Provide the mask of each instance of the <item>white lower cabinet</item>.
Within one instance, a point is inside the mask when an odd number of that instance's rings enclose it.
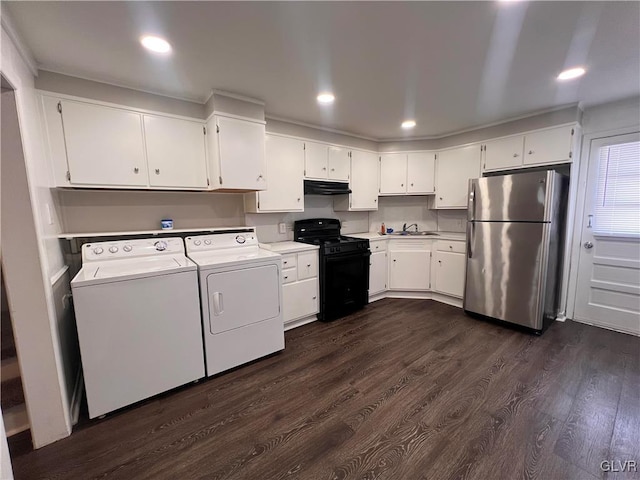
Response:
[[[388,263],[386,250],[384,251],[372,252],[370,259],[369,288],[369,296],[379,294],[387,289]]]
[[[430,289],[430,259],[431,254],[430,250],[422,249],[393,250],[391,244],[389,247],[389,290],[403,290],[422,291]]]
[[[314,250],[283,255],[282,281],[283,285],[283,319],[285,324],[290,322],[317,314],[319,310],[318,250]]]
[[[464,289],[465,261],[467,256],[463,253],[454,253],[450,252],[436,251],[434,255],[434,291],[448,295],[462,298]]]

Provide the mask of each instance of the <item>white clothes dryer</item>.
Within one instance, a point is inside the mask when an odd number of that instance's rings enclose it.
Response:
[[[185,237],[187,255],[198,265],[206,366],[207,375],[212,375],[284,349],[284,330],[282,312],[281,255],[260,248],[254,228],[247,227],[235,229],[221,229],[211,234]]]

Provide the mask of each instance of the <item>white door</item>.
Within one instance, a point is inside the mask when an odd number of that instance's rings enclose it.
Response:
[[[266,134],[266,150],[267,172],[269,181],[267,190],[258,192],[259,211],[263,212],[274,211],[304,211],[303,173],[304,167],[304,143],[300,140]]]
[[[468,181],[472,178],[478,178],[480,175],[480,164],[481,152],[480,145],[470,145],[440,152],[436,162],[436,208],[467,209],[467,199]]]
[[[378,205],[379,172],[377,154],[359,151],[353,151],[351,161],[351,172],[350,187],[352,191],[350,195],[350,210],[377,210]]]
[[[599,326],[633,334],[640,335],[640,134],[626,135],[595,140],[591,143],[582,230],[574,319]]]
[[[425,291],[430,289],[430,251],[389,251],[389,281],[390,289],[399,290],[412,290]]]
[[[281,280],[278,267],[274,265],[264,265],[225,272],[208,274],[206,283],[209,313],[208,323],[210,334],[216,334],[277,317],[280,312],[280,298],[279,289]],[[250,301],[247,300],[250,293]]]
[[[524,136],[509,137],[488,142],[485,145],[483,171],[496,171],[512,169],[522,166],[523,160]]]
[[[265,152],[265,124],[232,118],[217,116],[216,121],[218,129],[218,150],[222,183],[221,187],[225,189],[260,190],[265,190],[267,186]]]
[[[380,156],[380,194],[404,194],[407,190],[406,184],[407,180],[407,154],[384,154]]]
[[[573,141],[574,127],[570,126],[565,126],[539,131],[525,135],[524,152],[524,165],[528,165],[558,163],[571,161]]]
[[[283,285],[283,321],[286,322],[318,313],[318,278],[310,278],[310,279]]]
[[[328,179],[333,180],[343,181],[345,182],[349,180],[350,162],[349,150],[344,148],[331,146],[328,151]]]
[[[206,147],[204,129],[204,124],[186,120],[158,116],[144,115],[145,142],[149,169],[150,186],[177,188],[207,188],[206,156]]]
[[[101,106],[66,100],[62,100],[61,105],[68,164],[71,184],[117,186],[146,186],[148,182],[146,162],[143,141],[142,118],[140,114],[115,108]]]
[[[427,194],[434,193],[435,183],[435,154],[432,152],[421,152],[417,153],[409,153],[407,157],[407,193],[414,194]]]
[[[305,142],[305,173],[304,171],[305,178],[316,179],[328,179],[328,146],[324,144],[309,142]]]
[[[434,255],[434,290],[438,292],[462,298],[464,289],[464,279],[466,254],[436,251]]]
[[[387,252],[373,252],[370,257],[369,291],[369,295],[374,295],[386,290],[387,286],[387,275],[388,269]]]

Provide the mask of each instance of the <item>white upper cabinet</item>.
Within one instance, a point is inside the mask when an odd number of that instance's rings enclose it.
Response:
[[[392,154],[382,154],[380,157],[380,194],[384,195],[395,194],[405,194],[407,191],[407,154],[397,153]]]
[[[204,124],[192,121],[159,116],[143,115],[144,123],[145,141],[149,171],[149,179],[150,185],[156,187],[204,189],[208,188],[206,162],[206,148]]]
[[[354,150],[351,153],[351,163],[350,184],[351,194],[338,196],[334,197],[334,210],[339,211],[370,210],[377,210],[378,206],[378,191],[379,179],[378,158],[375,153]]]
[[[304,174],[305,178],[314,179],[328,179],[329,145],[311,142],[305,142],[304,157],[305,161]]]
[[[530,133],[525,135],[524,152],[524,165],[535,165],[570,162],[572,160],[574,143],[575,126],[570,125],[566,126],[552,128]]]
[[[407,194],[433,194],[435,190],[435,153],[431,152],[418,152],[407,154]]]
[[[328,150],[328,180],[344,181],[345,182],[349,180],[350,164],[350,150],[340,147],[330,146]]]
[[[265,151],[265,126],[263,122],[247,120],[219,115],[214,115],[207,124],[209,153],[211,159],[210,168],[213,177],[212,182],[213,188],[229,190],[265,190],[267,187]]]
[[[45,112],[48,121],[54,121],[51,115],[58,115],[62,122],[68,172],[67,177],[70,185],[87,186],[147,186],[148,182],[142,126],[142,116],[138,113],[121,109],[68,100],[61,100],[55,104],[60,105],[59,112]]]
[[[436,162],[436,199],[435,204],[437,209],[467,209],[467,200],[468,180],[472,178],[478,178],[480,174],[481,145],[468,145],[470,146],[461,147],[443,151],[439,153]]]
[[[493,171],[507,170],[520,167],[523,162],[524,136],[518,134],[518,136],[503,138],[487,142],[484,147],[484,155],[483,170],[488,172]]]
[[[266,153],[267,171],[269,182],[267,190],[245,194],[245,208],[247,212],[291,212],[304,210],[303,183],[304,155],[304,143],[300,140],[266,134]]]

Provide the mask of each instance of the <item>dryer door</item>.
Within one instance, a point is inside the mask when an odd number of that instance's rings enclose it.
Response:
[[[279,293],[280,277],[277,265],[264,265],[230,271],[211,274],[207,276],[207,284],[209,315],[209,327],[212,334],[220,333],[276,317],[280,314],[280,297]]]

